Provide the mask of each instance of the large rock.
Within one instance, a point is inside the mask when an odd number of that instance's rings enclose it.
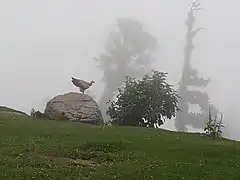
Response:
[[[44,112],[45,115],[52,119],[56,119],[56,120],[63,116],[66,117],[67,120],[75,122],[81,122],[85,123],[98,124],[103,123],[103,120],[101,112],[97,103],[89,96],[85,94],[84,94],[72,92],[56,96],[47,103],[46,108]]]

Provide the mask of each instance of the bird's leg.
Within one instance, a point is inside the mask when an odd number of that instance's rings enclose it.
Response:
[[[82,90],[79,86],[79,91],[82,92]]]

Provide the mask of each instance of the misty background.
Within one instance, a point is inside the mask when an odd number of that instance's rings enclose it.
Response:
[[[116,17],[127,17],[137,20],[143,24],[145,30],[157,38],[159,43],[159,47],[157,55],[157,60],[153,65],[157,70],[169,72],[168,81],[176,86],[181,77],[186,29],[185,22],[187,18],[188,8],[192,0],[154,0],[150,1],[144,0],[119,1],[107,0],[67,0],[50,1],[44,0],[40,1],[24,0],[18,1],[10,0],[6,1],[0,0],[0,83],[0,104],[21,110],[29,113],[32,107],[43,111],[48,100],[54,96],[71,91],[79,91],[71,83],[72,75],[88,81],[94,80],[96,82],[90,89],[92,95],[96,96],[95,101],[99,99],[104,87],[101,70],[97,69],[94,58],[105,52],[104,45],[110,32],[116,28]],[[201,27],[205,29],[199,33],[194,40],[195,49],[193,52],[192,65],[198,69],[201,76],[208,77],[212,80],[207,87],[211,102],[224,113],[224,122],[229,128],[231,138],[240,140],[239,121],[240,102],[238,96],[240,85],[237,74],[240,66],[240,54],[239,50],[240,44],[240,24],[239,20],[240,13],[238,9],[240,2],[233,0],[229,1],[217,0],[201,0],[201,6],[205,11],[199,11],[196,15],[196,27]],[[164,128],[173,129],[173,120],[164,124]]]

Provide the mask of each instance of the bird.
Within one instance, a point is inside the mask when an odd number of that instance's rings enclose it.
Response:
[[[80,92],[82,92],[84,95],[84,91],[91,87],[95,81],[87,82],[80,79],[79,79],[72,77],[72,81],[71,81],[75,86],[79,88]]]

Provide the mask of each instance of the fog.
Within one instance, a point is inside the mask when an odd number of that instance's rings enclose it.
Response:
[[[150,1],[144,0],[119,1],[107,0],[67,0],[50,1],[46,0],[37,1],[27,0],[16,1],[10,0],[6,1],[0,0],[0,87],[0,104],[18,109],[29,113],[32,108],[43,110],[47,101],[54,96],[71,91],[79,91],[71,83],[71,77],[75,76],[88,81],[94,80],[96,82],[91,88],[91,93],[95,95],[98,101],[105,85],[101,82],[102,72],[96,66],[93,58],[104,52],[104,43],[107,39],[108,35],[116,26],[116,17],[129,17],[140,21],[148,31],[158,39],[159,47],[157,56],[158,60],[153,66],[159,70],[169,72],[168,78],[169,82],[176,85],[180,81],[183,62],[183,50],[185,43],[186,28],[185,23],[191,0],[154,0]],[[201,0],[204,11],[199,11],[196,15],[196,26],[204,28],[194,40],[195,48],[192,59],[193,66],[197,68],[202,76],[211,78],[211,83],[206,87],[212,103],[224,113],[224,121],[228,126],[231,138],[240,140],[240,133],[238,129],[240,122],[238,122],[240,107],[240,102],[237,94],[240,89],[240,82],[237,77],[240,55],[239,49],[240,45],[240,24],[239,19],[240,13],[238,9],[240,2],[233,0],[229,1],[217,0]],[[169,122],[163,127],[171,129],[173,122]]]

